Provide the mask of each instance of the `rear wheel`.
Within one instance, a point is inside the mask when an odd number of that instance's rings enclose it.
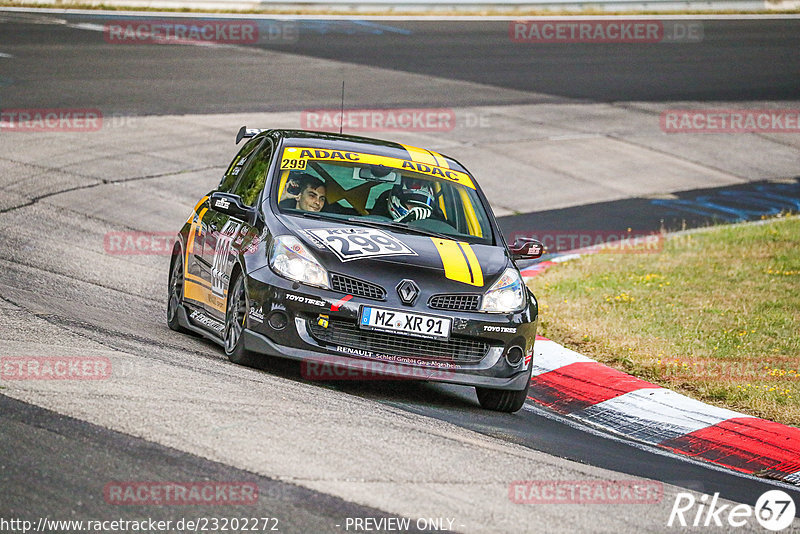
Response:
[[[500,390],[475,387],[479,402],[482,408],[490,410],[511,413],[518,411],[522,407],[526,400],[530,383],[530,378],[524,390],[516,391]]]
[[[256,362],[256,355],[244,348],[243,333],[247,315],[247,302],[243,276],[237,275],[228,296],[224,330],[224,346],[226,354],[231,362],[241,365],[254,366]]]
[[[183,333],[189,333],[189,331],[180,325],[178,318],[178,311],[183,297],[184,277],[183,258],[180,247],[176,247],[173,252],[173,260],[169,278],[168,289],[167,318],[167,323],[170,329]]]

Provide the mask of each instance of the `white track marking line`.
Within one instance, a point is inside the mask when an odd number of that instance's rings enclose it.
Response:
[[[797,486],[782,481],[757,477],[751,474],[733,470],[714,463],[684,455],[637,440],[613,430],[609,432],[607,428],[600,428],[590,422],[554,412],[533,402],[529,401],[523,405],[522,410],[586,433],[616,442],[625,444],[639,450],[659,456],[673,459],[707,469],[740,478],[754,480],[791,490],[797,490]],[[675,480],[671,481],[664,479],[666,483],[678,485]],[[692,490],[702,492],[704,488],[691,488]],[[702,484],[700,480],[692,481]]]
[[[706,404],[664,388],[656,389],[639,389],[591,406],[572,415],[590,421],[595,425],[612,427],[615,431],[649,443],[657,444],[669,439],[685,435],[732,418],[752,417],[738,412]]]
[[[579,362],[596,363],[594,360],[567,348],[553,341],[552,340],[535,340],[534,347],[533,370],[532,372],[534,377],[554,370],[570,364]]]

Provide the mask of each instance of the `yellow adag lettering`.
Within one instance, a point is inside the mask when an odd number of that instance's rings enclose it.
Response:
[[[284,153],[284,158],[287,158],[287,163],[281,166],[282,170],[287,168],[296,169],[304,169],[302,165],[293,166],[291,162],[296,158],[302,160],[312,159],[323,160],[335,160],[360,162],[385,166],[418,172],[438,177],[475,189],[474,185],[468,175],[460,171],[445,168],[433,164],[436,158],[427,152],[423,152],[419,149],[413,152],[413,156],[425,156],[431,162],[410,161],[392,157],[366,153],[348,152],[335,150],[313,149],[305,149],[297,147],[291,147],[286,150],[294,152],[299,150],[299,155]],[[442,162],[447,163],[442,156]]]

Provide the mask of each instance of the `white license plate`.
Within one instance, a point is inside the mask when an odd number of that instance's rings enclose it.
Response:
[[[359,324],[361,328],[388,331],[424,337],[433,337],[443,339],[449,339],[451,327],[451,319],[447,317],[442,317],[377,308],[369,306],[362,306]]]

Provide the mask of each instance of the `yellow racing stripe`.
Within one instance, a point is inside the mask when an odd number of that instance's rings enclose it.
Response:
[[[401,144],[411,157],[413,161],[428,164],[432,164],[445,169],[450,169],[449,165],[446,160],[446,158],[437,152],[408,145]]]
[[[193,211],[196,212],[200,207],[209,197],[209,196],[205,195],[207,196],[202,197],[199,202],[195,206]]]
[[[449,165],[447,162],[445,157],[440,154],[436,152],[432,151],[427,151],[435,158],[437,166],[444,168],[449,169]]]
[[[428,164],[432,165],[441,166],[437,160],[434,155],[427,150],[403,144],[401,144],[411,157],[412,161],[420,163]]]
[[[201,234],[202,230],[202,219],[209,209],[204,207],[199,213],[196,222],[194,219],[190,220],[191,226],[188,233],[187,244],[184,260],[184,279],[187,281],[193,280],[209,288],[210,288],[210,284],[198,276],[189,272],[189,260],[190,256],[194,251],[194,244],[195,238]],[[184,295],[186,295],[185,286],[184,288]],[[201,204],[202,203],[198,203],[198,208]]]
[[[184,284],[184,298],[195,301],[200,303],[209,305],[213,308],[223,313],[226,311],[226,299],[213,295],[210,289],[207,288],[202,285],[185,279]]]
[[[194,243],[195,237],[200,235],[202,231],[202,218],[208,210],[208,208],[203,208],[199,213],[195,222],[194,217],[189,221],[191,225],[187,239],[186,256],[184,266],[188,270],[188,255],[193,253]]]
[[[281,172],[279,185],[278,188],[278,196],[277,201],[280,202],[283,195],[285,191],[287,179],[290,172],[289,170],[285,170]]]
[[[457,242],[466,259],[471,268],[472,278],[472,284],[481,288],[484,284],[482,270],[476,255],[470,245],[465,242]]]
[[[432,241],[440,255],[445,272],[445,277],[449,279],[463,283],[480,287],[484,286],[482,271],[480,264],[474,252],[468,243],[436,238],[431,238]]]

